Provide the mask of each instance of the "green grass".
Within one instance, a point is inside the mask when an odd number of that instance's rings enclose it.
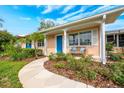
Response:
[[[18,77],[18,73],[21,68],[29,62],[25,62],[13,61],[15,62],[11,61],[0,61],[0,87],[3,88],[19,88],[23,86],[21,84]]]

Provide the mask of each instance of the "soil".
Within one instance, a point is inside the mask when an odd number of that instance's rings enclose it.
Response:
[[[97,76],[96,80],[87,80],[86,78],[82,77],[79,78],[75,72],[76,71],[69,70],[71,69],[59,68],[55,68],[54,65],[56,62],[50,61],[48,61],[44,63],[44,66],[47,70],[52,72],[66,77],[70,79],[82,82],[86,84],[91,85],[97,88],[117,88],[121,87],[115,84],[110,80],[108,80],[104,77],[100,75],[97,75]],[[65,63],[66,65],[66,62],[62,62]],[[97,65],[95,62],[94,65],[95,67],[95,63]]]

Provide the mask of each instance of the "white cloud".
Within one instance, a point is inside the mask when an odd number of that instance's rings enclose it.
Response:
[[[71,21],[76,20],[82,18],[94,15],[98,13],[99,13],[109,10],[113,9],[115,6],[105,5],[107,6],[102,6],[92,11],[87,12],[83,13],[80,13],[75,16],[70,17],[72,16],[68,17],[68,19],[66,20]],[[87,8],[86,7],[86,9],[87,9]]]
[[[75,15],[83,12],[90,7],[92,6],[82,6],[79,10],[65,15],[65,16],[60,19],[64,19],[63,20],[70,18],[70,17],[74,17]]]
[[[52,12],[54,10],[56,10],[62,7],[63,6],[57,5],[47,5],[49,6],[45,6],[45,10],[42,12],[40,13],[45,14]]]
[[[114,23],[106,25],[106,31],[110,30],[123,29],[124,29],[124,24],[123,26],[124,20],[124,19],[117,19]]]
[[[68,5],[68,7],[67,5],[61,13],[64,14],[68,12],[70,10],[76,6],[74,5]]]
[[[20,17],[20,20],[30,21],[32,19],[29,17]]]

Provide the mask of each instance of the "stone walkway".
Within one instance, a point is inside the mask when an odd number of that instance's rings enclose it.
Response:
[[[41,58],[43,59],[39,59],[32,62],[23,67],[20,71],[18,77],[19,75],[19,79],[22,84],[24,88],[94,88],[91,86],[87,85],[83,83],[68,79],[68,78],[55,74],[51,72],[50,72],[44,68],[43,64],[49,59],[47,58]]]

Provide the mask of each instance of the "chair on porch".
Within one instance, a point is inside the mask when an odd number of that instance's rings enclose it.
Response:
[[[77,48],[75,47],[71,47],[70,51],[72,54],[76,54],[77,50]]]

